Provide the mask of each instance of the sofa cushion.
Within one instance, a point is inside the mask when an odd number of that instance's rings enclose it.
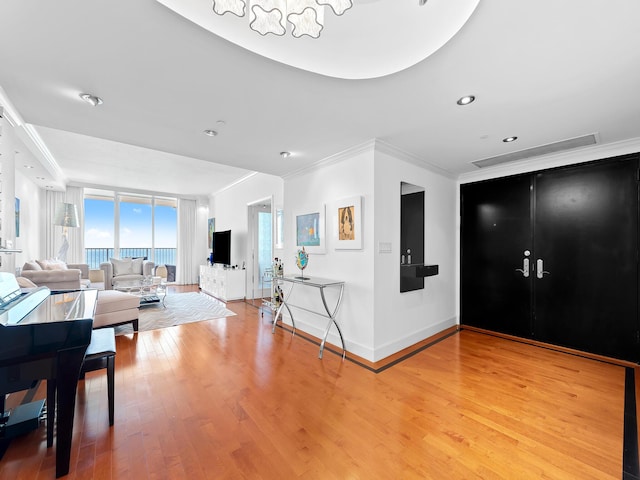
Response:
[[[132,259],[128,258],[122,259],[110,258],[110,262],[112,263],[113,267],[113,275],[116,276],[132,274],[133,273],[132,266]]]
[[[34,288],[38,286],[30,280],[24,277],[20,276],[15,278],[16,279],[20,288]]]
[[[132,259],[132,269],[131,273],[141,275],[143,274],[143,264],[144,258],[141,257]]]
[[[144,278],[142,275],[135,275],[131,274],[133,275],[118,275],[117,277],[113,277],[111,280],[111,285],[115,285],[116,283],[125,284],[131,284],[139,282]]]
[[[41,270],[37,271],[29,270],[23,270],[21,275],[39,286],[46,286],[53,290],[79,290],[81,287],[80,281],[81,271],[77,269],[67,269],[63,270]]]
[[[33,261],[28,261],[23,265],[22,270],[27,270],[38,271],[42,270],[41,266],[35,260]]]
[[[96,316],[98,315],[131,309],[138,309],[140,302],[140,298],[134,295],[114,290],[104,290],[98,291],[98,295],[96,309]]]
[[[53,259],[49,259],[47,260],[35,260],[40,266],[42,270],[68,270],[65,262]]]

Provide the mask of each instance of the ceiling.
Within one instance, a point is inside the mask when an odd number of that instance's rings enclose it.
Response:
[[[640,137],[640,27],[640,3],[635,0],[590,1],[578,0],[525,2],[482,0],[454,38],[426,58],[397,72],[368,79],[343,79],[311,72],[264,57],[220,37],[182,17],[155,0],[61,1],[3,0],[0,4],[0,86],[18,115],[41,137],[61,171],[46,166],[50,177],[36,183],[72,183],[186,195],[211,194],[255,171],[282,176],[307,168],[328,157],[376,138],[455,176],[478,169],[470,162],[594,133],[602,144]],[[368,14],[367,26],[375,19],[379,31],[391,36],[407,34],[404,22],[384,23],[395,9],[409,5],[418,13],[445,0],[431,0],[422,8],[416,0],[354,0],[354,7],[341,17],[328,19],[320,39],[283,39],[282,48],[295,41],[297,47],[320,41],[350,15],[351,37],[360,38],[358,10],[376,7],[377,15]],[[405,35],[401,50],[424,50],[420,36]],[[84,91],[104,98],[104,104],[93,108],[78,98]],[[455,100],[472,93],[477,100],[468,106],[458,106]],[[218,136],[204,136],[204,129],[218,130]],[[508,136],[518,136],[517,142],[502,142]],[[291,151],[289,158],[280,158],[280,151]]]

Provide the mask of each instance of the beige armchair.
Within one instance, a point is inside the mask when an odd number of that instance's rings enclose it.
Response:
[[[121,259],[111,258],[109,262],[101,263],[100,268],[104,273],[104,290],[112,290],[117,281],[132,281],[141,280],[146,276],[152,275],[156,264],[152,261],[146,260],[139,258],[134,259],[130,258]]]
[[[49,260],[37,260],[24,263],[21,272],[21,276],[28,279],[38,286],[45,286],[53,290],[78,290],[89,285],[89,268],[88,264],[65,264],[64,262]]]

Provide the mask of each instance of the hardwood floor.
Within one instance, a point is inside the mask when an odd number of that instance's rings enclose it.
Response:
[[[329,352],[319,361],[317,346],[279,328],[272,336],[269,315],[261,317],[260,310],[240,302],[227,305],[237,316],[117,337],[115,425],[109,429],[105,371],[91,372],[79,383],[70,473],[65,479],[296,479],[469,479],[478,478],[621,479],[622,473],[625,368],[465,330],[451,336],[377,374]],[[55,449],[47,449],[44,424],[38,430],[13,441],[0,464],[0,479],[55,479]]]

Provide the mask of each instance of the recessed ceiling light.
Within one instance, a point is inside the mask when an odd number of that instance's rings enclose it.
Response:
[[[34,177],[38,180],[45,180],[45,177]]]
[[[89,104],[95,107],[96,106],[103,104],[103,100],[99,97],[86,93],[82,93],[79,97]]]
[[[227,123],[223,120],[220,120],[216,121],[216,124],[221,127],[222,126],[223,126]]]
[[[511,137],[504,138],[502,141],[506,143],[514,142],[519,137],[515,136],[511,136]]]
[[[475,101],[475,96],[471,95],[466,95],[468,96],[464,96],[459,99],[458,99],[456,103],[459,105],[467,105]]]
[[[283,151],[279,153],[282,158],[287,158],[292,155],[291,154],[291,153],[287,151]]]
[[[213,137],[217,135],[218,133],[217,131],[209,129],[205,130],[204,129],[203,133],[208,136]]]
[[[29,169],[31,169],[36,168],[32,165],[24,165],[24,168]]]

